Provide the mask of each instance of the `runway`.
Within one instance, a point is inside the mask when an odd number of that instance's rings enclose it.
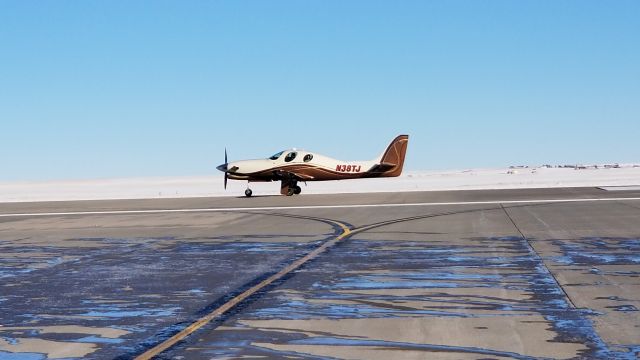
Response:
[[[82,358],[142,358],[159,348],[158,358],[284,358],[314,359],[335,358],[357,359],[598,358],[638,358],[640,347],[640,190],[608,191],[595,188],[558,188],[552,189],[496,190],[323,195],[304,195],[296,197],[215,198],[89,201],[0,204],[0,359]],[[171,337],[184,334],[171,344]]]

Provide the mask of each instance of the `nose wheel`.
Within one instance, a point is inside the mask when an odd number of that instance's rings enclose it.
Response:
[[[245,196],[247,197],[251,197],[252,195],[252,190],[248,188],[245,191]]]

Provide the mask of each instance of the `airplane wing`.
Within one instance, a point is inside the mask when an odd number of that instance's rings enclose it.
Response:
[[[287,171],[279,170],[275,172],[274,173],[278,179],[278,180],[283,179],[294,179],[300,181],[310,181],[314,179],[314,177],[313,176],[291,170]]]
[[[293,173],[293,175],[297,178],[302,181],[309,181],[314,179],[314,177],[313,176],[299,173]]]

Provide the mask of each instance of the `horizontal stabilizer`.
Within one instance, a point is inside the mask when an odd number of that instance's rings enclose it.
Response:
[[[393,169],[396,165],[397,164],[387,163],[383,163],[385,162],[378,164],[377,164],[372,167],[369,171],[372,172],[384,172]]]

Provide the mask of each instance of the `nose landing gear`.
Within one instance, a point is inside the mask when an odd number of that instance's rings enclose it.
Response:
[[[252,191],[249,187],[250,181],[248,181],[247,183],[247,187],[245,191],[245,193],[244,191],[246,197],[251,197],[252,195]]]

